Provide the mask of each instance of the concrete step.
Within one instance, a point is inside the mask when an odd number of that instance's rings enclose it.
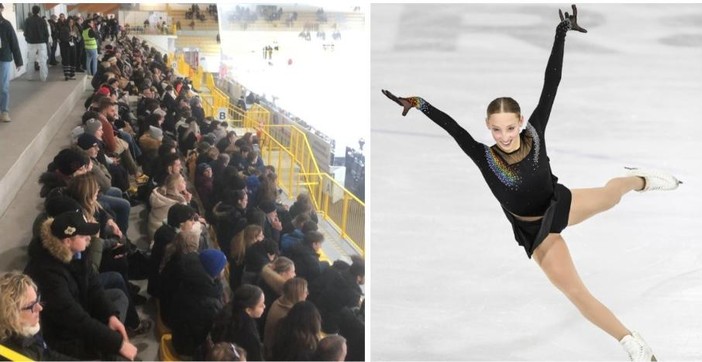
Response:
[[[80,118],[84,110],[83,102],[92,90],[86,76],[81,73],[77,73],[77,80],[64,81],[61,65],[50,67],[48,82],[30,81],[21,78],[13,80],[10,85],[10,112],[13,122],[0,124],[0,143],[3,147],[3,151],[0,155],[0,216],[0,230],[3,234],[3,239],[0,245],[0,270],[23,269],[26,259],[26,247],[31,237],[31,226],[42,205],[42,200],[39,196],[38,178],[61,148],[68,145],[71,129],[80,123]]]

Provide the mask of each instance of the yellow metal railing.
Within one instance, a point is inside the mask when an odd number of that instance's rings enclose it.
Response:
[[[180,74],[190,76],[196,89],[207,88],[210,93],[200,93],[205,114],[219,119],[219,112],[226,109],[228,123],[234,127],[256,130],[263,157],[267,164],[275,167],[278,175],[279,186],[293,199],[303,191],[308,192],[316,208],[331,225],[335,227],[342,237],[350,240],[358,252],[363,255],[365,251],[365,204],[328,174],[320,171],[305,132],[295,125],[270,125],[271,114],[268,110],[257,104],[246,111],[231,103],[229,97],[216,86],[212,73],[204,73],[201,67],[194,71],[182,54],[177,57],[177,69]]]
[[[316,208],[330,224],[334,226],[342,237],[351,241],[362,256],[365,250],[365,203],[347,190],[337,181],[327,173],[320,172],[305,133],[297,127],[292,125],[263,125],[259,132],[265,141],[260,144],[263,158],[266,164],[275,166],[279,185],[290,197],[294,198],[304,190],[308,192]],[[247,128],[258,128],[247,120],[244,125]]]

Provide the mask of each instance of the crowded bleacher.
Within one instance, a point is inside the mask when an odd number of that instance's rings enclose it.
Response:
[[[70,16],[58,20],[57,29],[66,29],[68,36],[82,37],[85,49],[95,43],[97,50],[96,66],[79,61],[75,49],[61,49],[66,82],[76,77],[76,69],[87,68],[88,82],[93,89],[85,101],[85,112],[69,136],[72,142],[54,156],[39,180],[44,209],[35,219],[27,269],[0,277],[0,291],[17,309],[3,307],[0,316],[0,343],[10,350],[33,359],[75,359],[80,360],[137,359],[139,351],[132,338],[155,333],[161,359],[226,360],[364,360],[364,262],[361,257],[332,261],[322,260],[319,253],[326,236],[319,227],[320,220],[307,193],[300,193],[291,205],[278,187],[275,167],[265,164],[256,131],[236,128],[205,115],[200,97],[187,79],[171,67],[169,57],[142,40],[106,26],[106,31],[92,31],[104,18],[74,19]],[[133,228],[144,232],[141,240],[130,240],[126,231]],[[143,305],[155,305],[156,314],[148,315]],[[202,17],[205,13],[193,6],[191,16]],[[146,209],[135,221],[133,208]],[[206,14],[216,17],[216,7],[210,6]],[[42,316],[32,320],[24,314]],[[103,22],[113,23],[113,16]]]

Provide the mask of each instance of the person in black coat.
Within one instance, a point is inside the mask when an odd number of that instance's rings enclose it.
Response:
[[[224,292],[220,277],[226,265],[226,258],[220,250],[208,249],[199,254],[191,253],[183,256],[180,261],[180,267],[183,272],[178,291],[176,292],[172,308],[173,315],[172,320],[173,343],[176,351],[179,355],[194,356],[197,348],[205,341],[214,321],[214,317],[219,313],[223,306],[223,298]]]
[[[234,343],[242,347],[247,351],[247,361],[263,361],[262,344],[255,319],[260,318],[265,308],[265,298],[263,292],[259,287],[247,284],[245,284],[234,290],[232,301],[224,307],[215,319],[210,335],[211,339],[213,343],[225,342]]]
[[[245,191],[241,190],[228,190],[223,193],[223,199],[213,207],[213,214],[215,229],[217,240],[222,251],[230,258],[231,243],[233,238],[246,227],[247,223],[246,214],[246,210],[248,203],[248,197]]]
[[[181,204],[175,204],[168,209],[167,222],[156,230],[151,250],[151,255],[149,261],[148,285],[147,290],[150,295],[158,297],[159,289],[159,270],[164,257],[167,246],[171,244],[175,239],[180,229],[190,229],[194,220],[197,215],[196,211],[190,206]]]
[[[99,232],[99,224],[86,222],[81,211],[76,210],[62,213],[55,218],[49,218],[41,226],[41,243],[30,244],[29,254],[30,258],[25,273],[34,279],[43,294],[46,305],[43,313],[42,326],[46,341],[59,352],[82,359],[113,358],[116,354],[131,360],[136,356],[137,350],[129,341],[124,325],[120,318],[125,318],[128,300],[122,291],[114,290],[104,291],[100,284],[96,273],[87,263],[82,255],[91,237]]]
[[[324,240],[324,235],[317,231],[310,231],[305,234],[302,243],[294,245],[286,256],[294,261],[297,276],[304,278],[311,284],[322,272],[330,264],[319,260],[321,245]]]

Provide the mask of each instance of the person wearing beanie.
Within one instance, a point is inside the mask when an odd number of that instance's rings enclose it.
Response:
[[[215,317],[219,313],[223,306],[224,291],[220,276],[226,264],[226,258],[220,250],[208,249],[198,253],[190,253],[183,255],[179,263],[181,274],[179,286],[173,298],[171,323],[174,346],[178,355],[193,356],[197,347],[204,342],[210,330]]]
[[[99,224],[86,222],[81,211],[75,210],[62,213],[43,222],[41,226],[41,242],[32,244],[29,251],[29,262],[25,271],[36,283],[42,293],[42,299],[46,302],[42,315],[42,327],[44,339],[58,352],[84,360],[108,359],[120,356],[129,360],[134,360],[138,349],[127,339],[123,322],[128,304],[128,298],[121,290],[113,289],[104,290],[101,286],[95,271],[87,265],[87,260],[83,255],[91,236],[99,232]]]
[[[195,210],[188,205],[182,204],[175,204],[168,209],[166,224],[165,222],[156,230],[151,247],[151,255],[149,260],[148,283],[147,292],[153,296],[158,296],[160,283],[159,276],[159,270],[167,248],[175,239],[178,232],[182,230],[187,231],[197,228],[195,224],[199,218]]]
[[[41,184],[40,197],[45,198],[55,189],[66,186],[69,178],[88,172],[91,165],[90,160],[86,155],[78,150],[70,148],[62,150],[56,155],[51,163],[47,167],[47,171],[41,174],[38,181]]]
[[[162,143],[163,137],[163,133],[162,129],[153,125],[149,125],[148,130],[141,135],[138,140],[142,153],[147,160],[151,160],[155,159],[158,153],[158,150]]]
[[[208,249],[203,251],[199,255],[200,261],[208,275],[214,279],[216,279],[220,277],[224,269],[227,264],[227,260],[225,255],[220,250],[212,249]]]

